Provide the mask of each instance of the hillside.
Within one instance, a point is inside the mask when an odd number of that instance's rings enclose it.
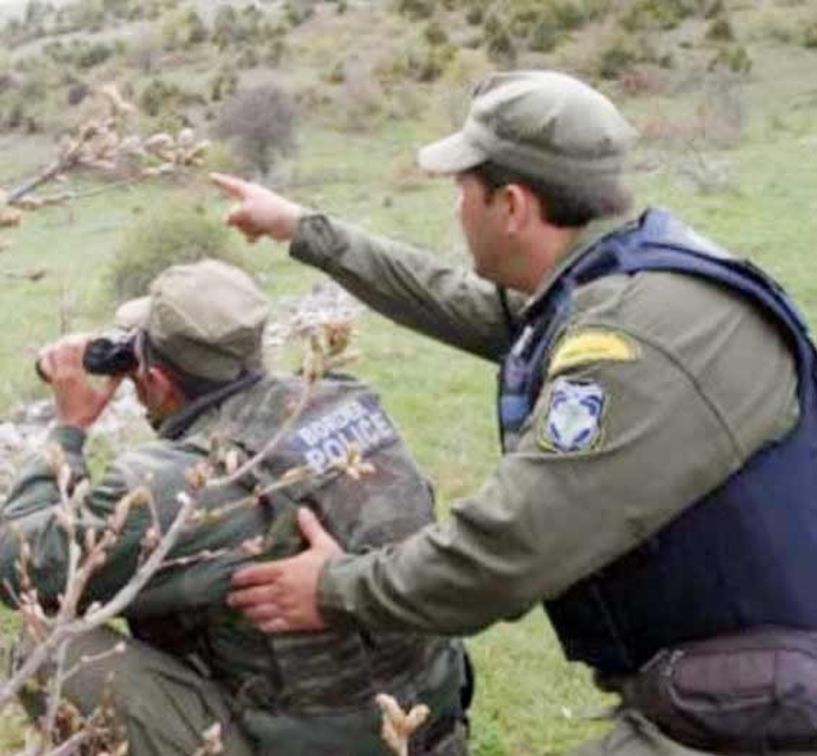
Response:
[[[416,147],[459,126],[472,85],[489,70],[513,67],[553,67],[585,77],[616,99],[642,134],[629,176],[643,202],[669,206],[719,242],[761,263],[793,292],[810,322],[817,327],[817,269],[813,248],[817,233],[817,2],[806,0],[366,0],[189,3],[182,0],[90,0],[51,2],[0,2],[0,188],[8,191],[47,166],[78,127],[98,111],[97,89],[111,82],[138,110],[127,125],[130,134],[179,136],[187,130],[212,142],[206,163],[142,181],[124,159],[103,170],[75,170],[30,195],[72,191],[81,199],[25,213],[20,227],[0,229],[0,320],[0,421],[20,416],[20,407],[49,395],[31,368],[37,348],[65,331],[102,329],[122,294],[118,283],[188,254],[193,233],[196,249],[213,249],[249,267],[275,300],[305,294],[322,276],[297,264],[272,243],[246,247],[234,235],[218,232],[226,204],[205,181],[207,167],[231,170],[280,188],[306,203],[468,264],[454,216],[451,182],[426,178],[413,166]],[[441,511],[479,486],[498,458],[493,413],[494,366],[416,336],[369,313],[360,320],[358,373],[375,384],[437,490]],[[609,702],[591,686],[587,671],[567,664],[540,610],[516,623],[502,623],[469,641],[479,672],[472,731],[475,756],[558,756],[604,727],[590,718]],[[0,730],[0,752],[10,752],[21,744],[22,725],[9,714]],[[91,445],[96,465],[112,454],[112,439],[100,435]],[[261,123],[263,139],[254,142],[237,124]],[[240,98],[259,88],[264,92],[259,109]],[[5,635],[12,636],[15,619],[5,614]]]

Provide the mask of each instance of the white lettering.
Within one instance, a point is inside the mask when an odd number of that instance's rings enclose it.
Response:
[[[305,454],[305,456],[307,463],[316,473],[320,473],[324,471],[327,465],[327,461],[326,456],[322,450],[313,448],[308,450]]]
[[[372,419],[380,434],[380,437],[384,440],[388,440],[394,437],[394,431],[392,427],[381,412],[376,412],[371,415]]]
[[[343,443],[336,438],[329,438],[323,444],[322,449],[331,462],[337,462],[343,459],[345,455],[345,449]]]

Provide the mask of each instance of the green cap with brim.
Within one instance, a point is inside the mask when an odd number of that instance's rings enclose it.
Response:
[[[524,175],[573,186],[588,181],[618,179],[622,172],[625,160],[638,134],[611,101],[595,89],[568,75],[550,71],[516,71],[491,75],[476,88],[466,122],[461,130],[421,149],[417,157],[419,166],[430,173],[457,174],[471,169],[488,160]]]
[[[206,260],[192,264],[173,266],[162,273],[151,284],[149,296],[127,302],[117,310],[114,325],[125,330],[141,329],[145,332],[152,347],[173,364],[192,375],[219,382],[232,380],[248,370],[261,366],[263,333],[269,314],[267,299],[249,275],[231,265],[215,260]]]

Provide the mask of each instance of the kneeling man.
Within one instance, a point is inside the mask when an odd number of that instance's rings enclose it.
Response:
[[[125,358],[118,376],[102,389],[86,373],[88,338],[69,337],[42,351],[40,365],[54,392],[58,423],[50,438],[70,468],[72,487],[88,475],[83,449],[87,430],[103,411],[124,375],[132,381],[158,438],[117,457],[85,496],[75,538],[82,545],[89,530],[101,531],[123,497],[142,489],[152,504],[130,507],[119,538],[90,582],[84,602],[107,601],[135,575],[156,517],[164,531],[179,511],[179,492],[198,498],[200,509],[170,553],[168,563],[124,610],[132,638],[107,628],[82,637],[69,651],[73,659],[101,654],[124,640],[125,651],[82,666],[66,683],[65,694],[87,715],[98,706],[107,686],[133,756],[191,754],[201,746],[203,732],[218,721],[226,754],[282,754],[297,756],[385,754],[374,695],[389,692],[405,707],[421,701],[431,708],[431,717],[412,742],[412,754],[466,754],[460,691],[465,657],[458,642],[396,633],[370,633],[351,627],[314,634],[264,635],[224,603],[233,569],[248,558],[248,540],[268,559],[301,550],[296,508],[306,507],[348,550],[361,552],[404,537],[432,520],[433,494],[375,395],[367,386],[349,377],[332,375],[319,380],[297,421],[287,422],[304,393],[304,378],[269,376],[261,366],[262,334],[269,314],[266,299],[246,274],[221,262],[206,261],[168,269],[153,282],[149,296],[124,305],[117,314]],[[0,524],[0,577],[3,601],[12,605],[21,588],[17,565],[23,540],[31,550],[28,573],[43,603],[55,606],[64,592],[69,555],[66,530],[58,524],[60,489],[53,451],[46,448],[23,469],[2,509]],[[334,464],[353,444],[362,451],[369,474],[352,478]],[[295,468],[312,470],[291,485],[281,486],[282,475]],[[282,439],[256,464],[242,464],[257,457],[282,427]]]

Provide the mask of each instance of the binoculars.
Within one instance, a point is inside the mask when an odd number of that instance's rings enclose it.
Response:
[[[134,371],[138,366],[138,360],[136,352],[136,333],[120,333],[103,335],[88,342],[83,357],[83,366],[86,372],[93,375],[108,376],[122,375]],[[49,382],[38,359],[35,367],[38,375],[43,381]]]

